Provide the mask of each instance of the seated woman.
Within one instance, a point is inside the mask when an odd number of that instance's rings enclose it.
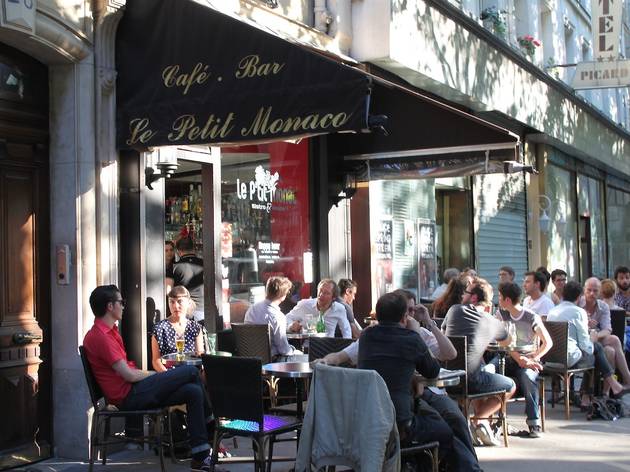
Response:
[[[466,290],[466,285],[467,285],[465,277],[455,277],[450,280],[445,291],[440,297],[435,300],[431,306],[432,318],[444,318],[451,306],[462,303],[462,297]]]
[[[167,295],[170,312],[170,316],[161,321],[154,326],[153,333],[151,340],[152,360],[153,369],[157,372],[163,372],[167,369],[161,361],[161,356],[177,352],[176,341],[178,337],[184,337],[184,352],[193,352],[198,355],[204,352],[202,325],[187,317],[195,310],[195,304],[190,297],[189,291],[184,286],[175,286]]]

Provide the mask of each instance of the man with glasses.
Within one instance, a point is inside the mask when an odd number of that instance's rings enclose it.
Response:
[[[560,269],[554,269],[551,274],[551,281],[555,288],[551,295],[552,300],[556,305],[563,301],[563,289],[566,284],[567,280],[567,274],[564,270]]]
[[[210,471],[208,435],[213,434],[214,418],[197,370],[194,366],[183,366],[160,373],[138,369],[133,361],[129,361],[117,325],[123,318],[124,301],[116,285],[98,286],[90,296],[89,302],[95,318],[94,324],[84,337],[83,345],[96,380],[108,403],[125,410],[136,410],[157,408],[181,404],[186,404],[192,457],[191,462],[191,472]]]
[[[516,387],[514,381],[508,377],[485,370],[484,366],[483,355],[490,342],[497,340],[500,345],[509,344],[510,338],[507,332],[499,320],[489,314],[492,307],[493,289],[487,281],[476,276],[468,286],[462,300],[462,304],[452,306],[447,313],[442,324],[442,329],[447,336],[466,336],[468,349],[467,357],[468,393],[481,393],[504,390],[508,399],[514,394]],[[482,400],[474,400],[473,405],[475,413],[473,431],[473,439],[487,446],[494,446],[499,444],[487,419],[480,419],[492,417],[501,407],[501,400],[497,397],[490,397]]]

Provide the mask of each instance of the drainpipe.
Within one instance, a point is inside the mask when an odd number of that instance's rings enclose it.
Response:
[[[328,33],[329,27],[332,21],[332,17],[326,7],[326,0],[314,0],[314,27],[318,30],[323,32]]]
[[[315,28],[321,31],[327,32],[330,36],[334,38],[335,42],[342,53],[349,54],[352,42],[352,4],[351,0],[315,0],[314,6],[315,20]]]

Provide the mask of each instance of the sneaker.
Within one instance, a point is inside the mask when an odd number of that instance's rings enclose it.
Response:
[[[469,428],[472,441],[473,445],[478,447],[483,445],[483,444],[477,434],[476,430],[476,426],[471,423],[469,423]]]
[[[537,425],[530,425],[529,428],[529,437],[532,438],[540,438],[542,435],[542,431],[541,426]]]
[[[203,462],[195,460],[196,459],[191,459],[190,466],[190,472],[210,472],[211,468],[210,463],[211,465],[210,456],[203,461]]]
[[[475,431],[478,437],[485,446],[498,446],[501,444],[493,433],[489,425],[481,423],[476,426]]]

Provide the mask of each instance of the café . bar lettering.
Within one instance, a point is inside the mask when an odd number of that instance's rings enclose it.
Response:
[[[175,87],[175,86],[183,88],[182,94],[187,95],[191,87],[196,84],[204,84],[210,77],[209,66],[198,62],[190,72],[182,72],[179,65],[168,65],[162,72],[162,77],[164,85],[168,88]]]
[[[238,68],[234,76],[239,79],[245,78],[260,77],[278,74],[284,67],[284,64],[280,64],[275,62],[267,62],[269,63],[261,62],[259,55],[249,55],[244,57],[239,61]]]
[[[367,122],[373,79],[353,63],[335,60],[325,51],[290,42],[267,28],[259,28],[243,15],[226,14],[214,8],[199,0],[135,0],[127,2],[116,35],[116,143],[120,149],[195,144],[230,145],[241,143],[297,139],[320,134],[342,132],[360,132],[370,129]],[[160,32],[147,36],[146,31]]]

